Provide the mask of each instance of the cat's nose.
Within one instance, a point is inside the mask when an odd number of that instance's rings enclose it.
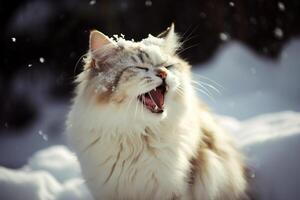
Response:
[[[162,69],[156,69],[156,76],[157,76],[163,79],[166,79],[167,75],[167,74],[166,70]]]

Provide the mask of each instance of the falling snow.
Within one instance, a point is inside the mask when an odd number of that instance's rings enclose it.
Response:
[[[30,68],[31,66],[32,68],[32,64],[31,64],[26,65]]]
[[[282,29],[278,27],[276,27],[274,31],[274,34],[276,38],[281,39],[282,38],[284,34]]]
[[[223,41],[227,41],[229,39],[229,35],[225,33],[223,33],[223,32],[219,34],[220,39]]]
[[[16,42],[16,38],[14,37],[11,38],[12,42]]]
[[[284,11],[285,10],[285,6],[283,2],[278,2],[278,7],[280,11]]]
[[[92,0],[88,3],[91,5],[95,5],[96,4],[96,0]]]
[[[44,63],[45,61],[46,60],[42,57],[39,58],[40,63]]]
[[[46,135],[42,135],[43,140],[48,141],[48,136]]]
[[[42,138],[43,140],[48,141],[48,137],[45,133],[44,134],[42,130],[39,130],[38,133]]]
[[[152,5],[152,1],[151,0],[147,0],[146,2],[145,0],[145,6],[147,7],[151,7]]]
[[[229,2],[229,4],[232,8],[233,7],[235,6],[234,2]]]

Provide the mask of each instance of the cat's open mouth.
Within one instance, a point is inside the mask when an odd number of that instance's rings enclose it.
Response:
[[[167,93],[168,87],[165,83],[162,83],[161,85],[148,92],[145,93],[138,96],[138,98],[144,106],[148,109],[153,113],[162,113],[164,108],[164,103],[165,95],[166,91]]]

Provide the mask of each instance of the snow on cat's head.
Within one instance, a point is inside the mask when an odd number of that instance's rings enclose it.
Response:
[[[171,119],[184,110],[186,98],[185,94],[189,87],[189,74],[190,66],[176,55],[176,51],[179,47],[178,38],[174,31],[173,25],[157,37],[150,35],[146,38],[138,42],[125,40],[123,36],[119,37],[109,38],[100,32],[96,31],[92,31],[90,35],[90,45],[89,54],[85,61],[84,71],[79,75],[78,79],[79,85],[76,98],[80,98],[81,105],[97,118],[107,125],[112,121],[114,126],[123,126],[135,124],[143,128]]]

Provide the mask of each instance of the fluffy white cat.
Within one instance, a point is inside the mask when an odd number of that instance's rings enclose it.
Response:
[[[173,25],[157,37],[151,35],[139,42],[128,41],[123,38],[112,39],[97,31],[92,31],[90,35],[90,48],[85,63],[83,72],[77,78],[78,85],[72,108],[69,114],[67,122],[67,134],[80,162],[85,180],[94,198],[102,200],[226,200],[235,200],[247,198],[245,193],[247,184],[243,162],[240,155],[228,137],[216,123],[209,111],[198,99],[192,83],[190,65],[179,57],[176,52],[180,45]]]

